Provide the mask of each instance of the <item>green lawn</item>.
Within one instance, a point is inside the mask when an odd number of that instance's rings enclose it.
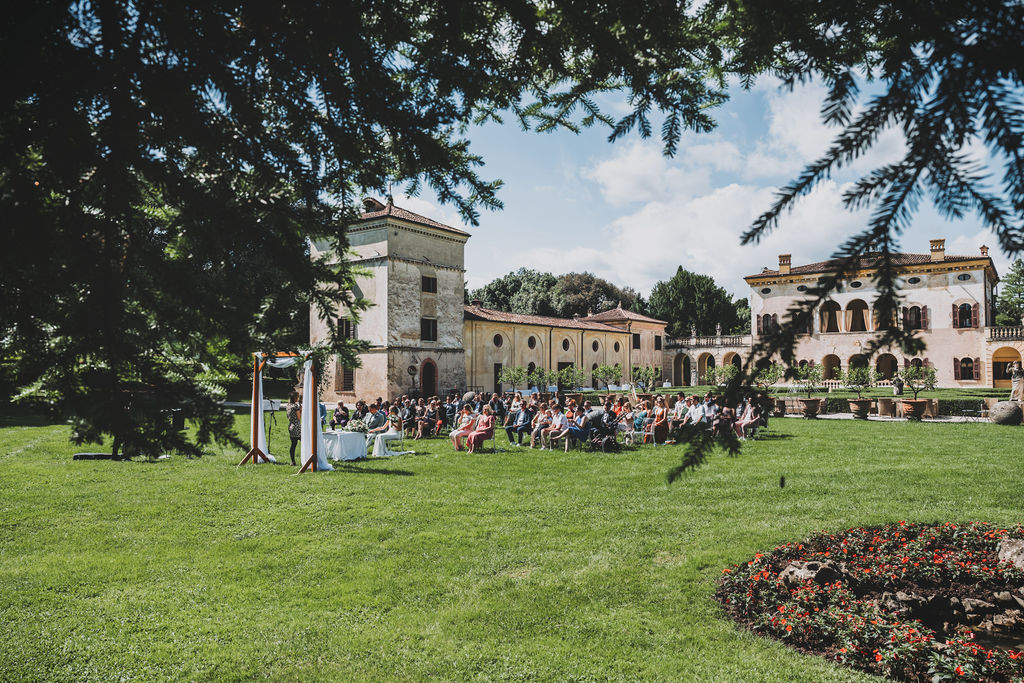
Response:
[[[745,560],[756,551],[817,531],[903,519],[1021,521],[1021,430],[985,424],[937,424],[773,420],[773,438],[747,443],[740,458],[713,457],[703,469],[667,486],[664,473],[680,459],[678,449],[649,447],[613,455],[528,451],[473,455],[455,454],[444,441],[417,442],[418,455],[345,465],[336,472],[294,476],[291,466],[235,467],[241,451],[153,463],[71,462],[66,426],[43,426],[15,417],[0,422],[0,680],[506,680],[854,681],[870,679],[740,631],[721,614],[711,595],[723,567]],[[270,446],[287,460],[280,419]]]

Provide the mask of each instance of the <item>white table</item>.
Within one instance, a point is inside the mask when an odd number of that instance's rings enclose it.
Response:
[[[326,455],[329,460],[351,461],[366,457],[367,451],[367,440],[364,433],[329,430],[323,433],[323,442],[325,446]]]

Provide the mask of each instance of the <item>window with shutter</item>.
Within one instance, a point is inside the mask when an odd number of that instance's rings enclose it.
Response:
[[[960,359],[954,358],[953,359],[954,375],[954,379],[958,381],[961,379],[961,363]]]
[[[959,319],[958,312],[958,308],[956,304],[952,304],[952,323],[954,328],[958,328],[960,326],[958,325]]]
[[[923,361],[923,367],[926,368],[932,367],[928,358],[924,358]]]
[[[758,336],[763,335],[763,324],[761,316],[756,316],[756,331]]]
[[[772,319],[772,331],[775,332],[779,329],[778,314],[772,314],[771,321]]]
[[[909,307],[902,307],[902,315],[903,325],[904,329],[910,329],[909,312]]]
[[[971,318],[971,327],[976,328],[980,327],[980,311],[978,303],[974,303],[972,307]]]
[[[980,380],[980,368],[981,370],[980,358],[973,358],[973,380]]]
[[[929,329],[929,310],[927,306],[923,306],[921,309],[921,329],[925,330]]]

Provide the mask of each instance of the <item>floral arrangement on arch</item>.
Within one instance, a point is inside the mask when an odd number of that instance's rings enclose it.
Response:
[[[787,543],[765,553],[757,553],[748,562],[725,569],[716,594],[730,616],[755,632],[778,639],[804,651],[811,651],[850,667],[904,681],[1024,681],[1024,651],[996,644],[1001,633],[1005,643],[1018,643],[1024,622],[1024,527],[999,528],[985,523],[927,525],[902,522],[885,526],[852,529],[840,534],[818,534],[798,543]],[[975,635],[986,632],[985,645]]]

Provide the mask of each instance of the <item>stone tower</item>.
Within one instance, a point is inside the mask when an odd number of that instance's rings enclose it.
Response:
[[[331,378],[322,400],[353,402],[356,398],[372,399],[380,396],[390,400],[402,394],[429,396],[465,386],[465,356],[463,343],[464,248],[470,234],[393,205],[391,198],[385,203],[367,198],[361,219],[349,228],[350,262],[366,274],[357,277],[356,293],[373,303],[356,326],[342,320],[346,333],[369,343],[369,349],[360,355],[361,367],[348,368],[334,362],[327,370]],[[311,315],[310,339],[314,343],[326,336],[323,321]],[[314,258],[327,245],[313,245]]]

